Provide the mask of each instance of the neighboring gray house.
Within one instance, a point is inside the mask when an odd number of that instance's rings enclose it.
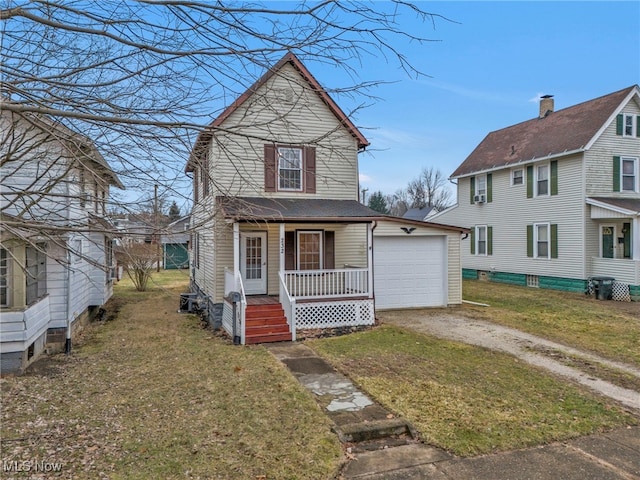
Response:
[[[0,155],[2,159],[0,170],[1,232],[0,263],[0,366],[2,373],[21,372],[43,352],[46,345],[50,348],[63,348],[68,336],[92,316],[112,295],[114,264],[112,245],[113,230],[105,214],[111,186],[124,187],[90,140],[41,115],[15,114],[5,110],[0,113]]]
[[[432,206],[428,206],[424,207],[414,208],[409,208],[402,217],[403,218],[409,219],[413,220],[424,221],[428,218],[434,215],[439,211]]]
[[[184,216],[165,227],[161,236],[161,240],[163,251],[163,264],[165,269],[181,269],[189,267],[190,220],[190,216]]]
[[[590,278],[596,276],[612,277],[635,298],[640,298],[640,90],[634,85],[619,91],[555,112],[553,98],[547,95],[541,99],[538,117],[488,134],[451,176],[458,184],[457,205],[431,217],[433,221],[464,226],[470,229],[472,235],[463,243],[462,254],[463,275],[468,278],[486,278],[494,281],[580,292],[584,291]]]

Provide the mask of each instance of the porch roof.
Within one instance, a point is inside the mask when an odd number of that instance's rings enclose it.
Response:
[[[588,204],[592,205],[626,215],[635,216],[640,216],[640,199],[628,198],[597,197],[590,197],[586,200]]]
[[[220,196],[216,199],[225,218],[237,221],[253,221],[258,220],[276,222],[345,222],[368,223],[380,218],[381,214],[354,200],[309,199],[246,197],[232,197]]]

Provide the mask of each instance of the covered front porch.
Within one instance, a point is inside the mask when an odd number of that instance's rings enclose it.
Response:
[[[267,204],[269,209],[278,207],[277,219],[265,214],[259,221],[256,217],[255,204],[251,210],[251,219],[237,215],[228,222],[231,232],[232,260],[224,272],[223,327],[233,336],[236,343],[261,343],[271,341],[296,340],[296,331],[303,329],[330,328],[348,326],[371,325],[375,322],[373,292],[373,218],[378,214],[355,202],[325,201],[297,200],[295,206],[285,204],[280,200]],[[276,301],[279,307],[268,306]],[[263,206],[267,200],[260,199]]]
[[[588,198],[587,203],[591,207],[590,217],[594,221],[597,233],[598,244],[598,255],[591,257],[587,265],[589,276],[606,276],[615,278],[619,282],[628,285],[632,296],[640,296],[640,199],[612,198]]]

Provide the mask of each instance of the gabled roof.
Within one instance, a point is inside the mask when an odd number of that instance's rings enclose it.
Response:
[[[358,148],[362,149],[369,146],[369,142],[329,95],[311,73],[293,53],[289,52],[277,63],[272,67],[246,91],[231,104],[206,128],[200,133],[194,146],[192,155],[187,164],[185,170],[187,172],[193,171],[192,162],[197,158],[211,138],[216,127],[220,127],[228,117],[232,114],[287,64],[292,65],[309,85],[313,91],[315,91],[324,103],[341,123],[358,142]]]
[[[419,208],[411,208],[407,210],[403,216],[403,218],[415,220],[424,220],[434,208],[433,206],[426,206]]]
[[[640,216],[640,199],[630,198],[604,197],[589,197],[585,200],[587,204],[598,206],[602,208],[626,215],[633,215]]]
[[[603,127],[610,122],[621,107],[634,95],[640,95],[639,87],[635,85],[618,91],[580,104],[550,113],[541,118],[537,118],[489,133],[467,158],[452,174],[451,178],[463,177],[478,172],[492,170],[530,161],[537,159],[584,151],[601,132]]]

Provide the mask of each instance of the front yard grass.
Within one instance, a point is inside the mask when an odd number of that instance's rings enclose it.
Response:
[[[548,443],[605,430],[628,424],[637,424],[637,419],[611,403],[578,387],[544,373],[508,355],[460,343],[442,340],[390,326],[382,326],[369,331],[342,337],[310,341],[309,345],[351,378],[380,403],[413,423],[425,442],[444,448],[458,455],[468,456]]]
[[[310,395],[273,356],[261,347],[239,347],[201,327],[197,316],[177,313],[180,293],[185,292],[188,279],[184,271],[165,271],[155,274],[148,292],[136,292],[126,278],[117,286],[114,301],[120,305],[114,319],[89,326],[81,346],[74,345],[72,356],[57,355],[47,360],[46,373],[1,379],[2,405],[0,433],[3,462],[41,461],[63,463],[59,478],[154,478],[158,479],[189,478],[251,479],[268,478],[315,479],[332,478],[343,458],[341,445],[331,430],[330,422]],[[15,477],[30,477],[34,472],[23,472]]]
[[[574,347],[590,351],[610,359],[630,363],[640,368],[640,302],[625,303],[621,302],[596,300],[583,294],[524,287],[482,281],[467,280],[463,282],[463,299],[490,305],[486,307],[465,304],[462,310],[466,315],[511,327]]]

